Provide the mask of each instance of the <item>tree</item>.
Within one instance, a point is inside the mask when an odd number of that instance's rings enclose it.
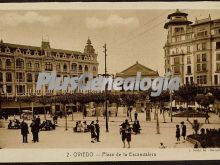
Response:
[[[49,97],[47,96],[41,96],[37,98],[37,102],[43,105],[44,113],[44,119],[46,120],[47,119],[46,116],[46,105],[50,103],[49,101]]]
[[[120,95],[122,96],[121,97],[123,102],[128,108],[127,113],[127,117],[129,117],[132,122],[131,112],[132,108],[131,110],[131,106],[134,106],[136,102],[139,98],[139,95],[135,93],[124,93]]]
[[[187,119],[188,121],[189,113],[188,106],[189,102],[194,101],[195,101],[195,98],[198,92],[198,86],[197,86],[194,84],[187,84],[182,86],[178,89],[180,90],[174,91],[175,99],[179,99],[183,102],[186,103]]]
[[[203,94],[198,94],[195,99],[197,103],[205,108],[206,112],[208,112],[208,109],[209,105],[214,103],[214,98],[212,94],[210,93],[205,94],[207,95]]]
[[[110,104],[115,103],[116,103],[116,111],[115,116],[117,117],[118,112],[118,108],[121,103],[121,99],[119,94],[108,93],[107,97],[107,101],[108,99]]]
[[[67,116],[66,105],[70,103],[71,103],[71,95],[69,94],[65,94],[57,96],[57,100],[62,104],[64,108],[65,118],[65,130],[68,130]]]

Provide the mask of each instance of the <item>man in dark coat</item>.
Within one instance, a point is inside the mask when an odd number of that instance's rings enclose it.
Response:
[[[184,140],[185,140],[186,134],[186,126],[182,120],[181,124],[182,128],[182,135]]]
[[[31,127],[31,131],[33,135],[33,142],[39,142],[39,133],[40,127],[38,123],[34,120],[33,120],[30,127]]]
[[[23,143],[28,143],[28,136],[29,132],[27,123],[23,120],[21,124],[21,133],[23,137]]]
[[[91,142],[94,143],[94,139],[96,138],[95,128],[94,121],[92,121],[90,125],[91,137]]]
[[[95,129],[97,142],[100,142],[99,138],[100,134],[100,129],[99,120],[96,120]]]
[[[40,116],[39,115],[36,119],[36,123],[40,126],[41,122]]]

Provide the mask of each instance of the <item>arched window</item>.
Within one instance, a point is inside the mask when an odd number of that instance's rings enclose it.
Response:
[[[46,62],[45,65],[45,70],[48,71],[52,71],[53,70],[53,66],[51,62]]]
[[[3,80],[3,75],[0,71],[0,82],[4,81]]]
[[[64,64],[63,67],[63,71],[67,71],[67,64]]]
[[[77,64],[73,63],[72,62],[71,68],[73,71],[77,71]]]
[[[96,67],[94,65],[93,70],[94,71],[96,71]]]
[[[11,60],[10,59],[6,59],[6,67],[11,67]]]
[[[24,60],[19,58],[20,59],[16,59],[16,68],[24,68]]]
[[[79,65],[79,71],[82,71],[82,65]]]
[[[32,82],[32,74],[31,73],[27,73],[27,82]]]
[[[10,72],[6,72],[6,82],[12,82],[12,74]]]
[[[85,65],[85,71],[88,72],[88,70],[89,70],[87,65]]]

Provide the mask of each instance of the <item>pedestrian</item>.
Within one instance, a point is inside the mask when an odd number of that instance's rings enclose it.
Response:
[[[36,125],[37,123],[40,127],[41,121],[40,117],[39,115],[36,119]]]
[[[182,135],[185,143],[186,131],[186,126],[182,120],[181,124],[182,128]]]
[[[124,121],[120,126],[121,126],[120,131],[121,137],[123,144],[123,148],[127,147],[125,146],[126,134],[126,125]]]
[[[130,124],[127,124],[126,127],[126,139],[128,143],[128,148],[130,148],[131,136],[131,129]]]
[[[180,140],[180,130],[179,125],[176,125],[176,135],[177,143],[175,144],[179,144]]]
[[[138,118],[138,114],[137,111],[135,111],[134,116],[134,117],[137,122]]]
[[[95,129],[96,134],[96,138],[97,142],[100,142],[99,138],[100,134],[100,129],[99,120],[96,120]]]
[[[136,134],[140,133],[141,128],[140,130],[140,124],[138,120],[135,120],[133,124],[133,132]]]
[[[126,139],[128,143],[128,148],[130,148],[131,136],[131,129],[130,125],[128,121],[128,119],[126,119],[125,122],[124,122],[119,126],[121,126],[120,131],[121,136],[123,144],[123,148],[125,148],[126,147],[125,142]]]
[[[21,124],[21,132],[23,139],[23,143],[28,143],[28,136],[29,132],[27,123],[23,120]]]
[[[209,116],[208,112],[206,112],[205,117],[205,123],[209,123],[207,124],[211,123],[209,121]]]
[[[95,128],[94,121],[92,121],[90,125],[91,139],[91,143],[94,143],[96,138]]]
[[[31,131],[33,135],[33,142],[39,142],[39,133],[40,127],[38,123],[34,120],[33,120],[31,124]]]

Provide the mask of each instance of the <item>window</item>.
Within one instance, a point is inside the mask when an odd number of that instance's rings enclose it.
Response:
[[[190,83],[193,83],[193,77],[190,77]]]
[[[85,65],[85,71],[88,72],[88,70],[89,70],[87,65]]]
[[[3,75],[0,71],[0,82],[4,81],[3,80]]]
[[[6,75],[6,82],[12,82],[12,74],[9,72],[7,72]]]
[[[45,70],[48,71],[52,71],[53,69],[53,67],[51,63],[50,62],[46,62],[45,66]]]
[[[206,50],[206,43],[202,43],[202,50]]]
[[[27,68],[32,68],[32,64],[31,61],[28,61],[27,64]]]
[[[32,82],[32,74],[31,73],[27,73],[27,82]]]
[[[214,75],[214,84],[217,85],[218,83],[218,75]]]
[[[7,85],[6,88],[6,92],[8,93],[12,93],[12,86],[11,85]]]
[[[77,64],[73,63],[72,62],[71,68],[73,71],[77,71]]]
[[[190,78],[186,77],[186,84],[189,84],[189,79]]]
[[[180,58],[178,57],[174,57],[174,64],[180,64]]]
[[[216,71],[219,72],[220,72],[220,63],[216,63]]]
[[[35,63],[35,68],[37,71],[40,67],[40,64],[39,63]]]
[[[180,33],[184,32],[184,28],[182,27],[178,27],[174,29],[175,33]],[[180,18],[181,18],[181,17],[180,16]]]
[[[57,64],[56,66],[56,70],[58,70],[59,71],[61,67],[60,64]]]
[[[38,78],[38,73],[35,73],[35,82],[37,82]]]
[[[179,53],[179,49],[177,47],[176,49],[176,53]]]
[[[206,54],[202,54],[202,61],[206,61]]]
[[[2,60],[0,58],[0,68],[2,68]]]
[[[96,67],[94,65],[93,70],[94,71],[96,71]],[[169,63],[169,60],[168,61]]]
[[[197,33],[197,37],[203,37],[207,36],[208,32],[207,34],[207,31],[202,31],[204,32],[199,32]]]
[[[180,72],[180,68],[176,66],[174,66],[174,74],[179,74]]]
[[[187,53],[190,53],[190,46],[187,46]]]
[[[201,71],[201,67],[200,64],[197,64],[197,72],[200,72]]]
[[[17,94],[21,95],[24,94],[25,94],[25,86],[23,85],[17,85],[16,88]]]
[[[79,65],[79,71],[82,71],[82,65]]]
[[[189,56],[187,56],[187,64],[191,64],[191,57]]]
[[[176,42],[182,41],[181,40],[181,36],[177,36],[176,38]]]
[[[11,60],[10,59],[6,59],[6,67],[11,67]]]
[[[65,63],[63,66],[63,71],[67,71],[67,65]]]
[[[220,49],[220,41],[219,41],[217,42],[216,43],[216,49]]]
[[[191,66],[187,66],[187,74],[191,74]]]
[[[216,54],[216,61],[220,61],[220,54]]]
[[[197,54],[197,62],[200,62],[201,61],[200,56],[200,54]]]
[[[24,82],[24,73],[22,72],[16,72],[16,81],[19,82]]]
[[[16,62],[16,68],[22,68],[23,70],[24,66],[24,60],[22,59],[17,59]]]
[[[207,71],[206,64],[202,64],[202,71]]]
[[[207,76],[205,75],[201,76],[197,76],[197,84],[207,84]]]

